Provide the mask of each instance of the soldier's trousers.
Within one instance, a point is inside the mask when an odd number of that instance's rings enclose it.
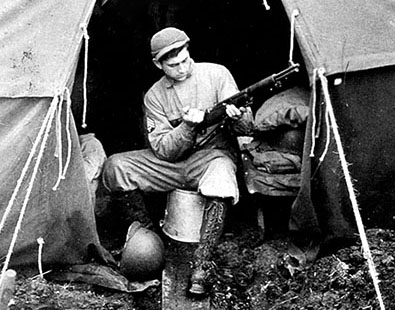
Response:
[[[237,203],[239,196],[236,175],[236,165],[227,151],[223,150],[203,149],[194,153],[186,159],[175,163],[165,161],[158,158],[154,155],[150,149],[139,150],[115,154],[109,157],[104,165],[103,174],[103,184],[105,188],[111,192],[123,192],[138,189],[144,192],[167,192],[176,189],[194,190],[199,192],[203,195],[209,197],[232,198],[233,204]]]

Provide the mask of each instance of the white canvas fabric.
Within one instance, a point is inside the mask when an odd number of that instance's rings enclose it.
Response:
[[[24,0],[2,0],[0,7],[0,97],[52,97],[57,89],[64,87],[73,74],[81,45],[83,34],[83,25],[88,22],[95,2],[94,0],[40,0],[36,1]]]
[[[296,9],[299,13],[295,21],[295,33],[310,76],[313,69],[323,67],[328,75],[337,73],[358,71],[387,66],[395,64],[395,5],[394,1],[356,0],[339,1],[335,0],[316,1],[306,0],[282,0],[284,6],[290,19]]]
[[[77,131],[65,98],[61,106],[57,104],[57,110],[49,124],[47,133],[40,130],[48,113],[53,105],[52,99],[57,89],[64,89],[73,78],[83,37],[81,25],[88,22],[93,8],[94,0],[2,0],[0,7],[0,159],[0,219],[5,219],[3,228],[0,232],[0,256],[4,258],[11,252],[10,266],[31,265],[36,263],[37,238],[43,238],[45,243],[42,260],[44,264],[81,264],[89,259],[88,248],[95,248],[97,253],[106,254],[101,246],[96,229],[95,217]],[[11,248],[11,241],[16,234],[18,238],[15,246]],[[17,224],[21,215],[23,215],[19,230]],[[64,170],[64,178],[58,177]],[[71,121],[66,121],[69,114]]]

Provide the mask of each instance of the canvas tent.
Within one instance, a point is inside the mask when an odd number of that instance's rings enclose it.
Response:
[[[103,259],[106,253],[100,244],[96,229],[93,207],[85,174],[77,132],[70,109],[68,95],[71,90],[79,54],[82,45],[85,26],[89,21],[95,0],[76,0],[68,1],[52,0],[40,1],[18,0],[3,0],[0,9],[0,210],[0,215],[2,219],[0,241],[0,256],[3,262],[10,253],[10,265],[38,264],[38,237],[43,239],[42,264],[82,264],[90,258],[91,251]]]
[[[394,90],[394,3],[388,0],[377,3],[371,0],[328,1],[282,0],[290,21],[296,8],[299,13],[295,20],[295,33],[312,86],[314,69],[324,68],[330,85],[329,89],[347,156],[366,224],[393,226],[395,192],[393,176],[395,165],[393,153],[395,146],[390,137],[394,131],[392,101]],[[83,26],[88,23],[95,1],[50,1],[4,0],[0,8],[0,152],[2,161],[0,167],[0,215],[3,216],[20,178],[42,124],[54,98],[67,97],[66,88],[70,90],[84,33]],[[88,187],[84,176],[82,159],[75,127],[71,120],[70,130],[72,147],[68,148],[67,102],[62,105],[61,125],[54,119],[46,141],[40,165],[33,169],[40,152],[40,142],[32,156],[32,162],[23,179],[14,203],[0,236],[0,254],[3,258],[7,253],[19,212],[26,200],[26,209],[12,257],[12,263],[36,263],[37,238],[44,238],[43,260],[48,263],[79,263],[85,261],[89,246],[100,249]],[[325,243],[353,236],[355,232],[354,219],[332,135],[326,159],[319,165],[318,159],[326,147],[326,122],[321,120],[315,127],[318,137],[315,141],[315,157],[308,157],[312,144],[311,133],[312,123],[308,125],[304,156],[302,188],[292,208],[291,227],[294,236],[307,237]],[[211,46],[235,34],[226,27],[218,26],[228,36],[206,35],[201,38],[212,38]],[[62,169],[66,172],[57,189],[51,189],[59,180],[59,146],[61,146]],[[260,27],[266,30],[276,18],[259,17],[259,23],[269,19],[268,25]],[[314,112],[319,120],[324,111],[319,104]],[[199,32],[192,17],[190,29]],[[258,43],[252,47],[258,49],[263,38],[259,37]],[[115,56],[106,58],[113,66]],[[71,150],[70,164],[66,166],[69,150]],[[115,45],[106,43],[112,53]],[[229,55],[234,46],[222,53]],[[253,59],[264,59],[260,53]],[[273,31],[267,31],[266,36],[270,38]],[[190,1],[200,9],[200,3]],[[142,73],[135,70],[139,80]],[[225,47],[234,42],[223,42]],[[257,1],[256,6],[260,8],[262,3]],[[246,49],[243,44],[237,51]],[[246,11],[246,19],[252,16]],[[119,10],[126,15],[128,10]],[[223,22],[215,19],[216,25]],[[239,33],[247,32],[243,27]],[[139,32],[136,36],[141,37],[145,37]],[[36,177],[31,179],[36,169]],[[246,41],[252,38],[243,36]]]
[[[328,82],[329,93],[349,168],[365,227],[394,228],[395,181],[393,177],[395,169],[395,143],[393,138],[395,111],[393,104],[395,96],[395,6],[393,1],[334,1],[282,0],[283,4],[290,20],[295,12],[299,13],[295,19],[295,33],[309,76],[312,89],[317,89],[311,96],[311,109],[306,134],[302,174],[303,179],[301,189],[292,207],[290,225],[293,242],[297,249],[311,254],[313,260],[319,248],[329,249],[355,237],[356,227],[343,170],[340,165],[339,152],[334,139],[333,131],[328,122],[322,84],[315,74],[319,68],[323,69]],[[319,157],[326,153],[321,163]],[[317,96],[313,106],[314,95]]]

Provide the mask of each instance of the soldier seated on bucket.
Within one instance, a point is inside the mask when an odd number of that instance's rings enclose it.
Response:
[[[164,76],[149,89],[144,98],[146,127],[150,148],[115,154],[109,157],[104,166],[103,177],[104,187],[114,195],[135,195],[137,191],[148,192],[169,192],[175,189],[194,190],[205,196],[207,203],[201,231],[200,241],[193,258],[194,271],[191,276],[189,292],[198,296],[207,292],[207,279],[212,251],[222,233],[227,206],[238,202],[239,192],[236,177],[236,151],[234,137],[229,130],[222,130],[198,149],[193,147],[214,129],[208,128],[203,132],[199,132],[196,127],[203,121],[205,109],[211,108],[214,104],[239,92],[231,73],[222,65],[210,63],[195,63],[191,57],[188,48],[190,39],[185,32],[171,26],[158,32],[151,38],[151,49],[154,65],[164,72]],[[232,126],[251,122],[251,114],[240,110],[233,105],[228,105],[225,111],[231,120]],[[138,213],[144,213],[144,210],[133,210]],[[146,221],[145,226],[151,226]]]

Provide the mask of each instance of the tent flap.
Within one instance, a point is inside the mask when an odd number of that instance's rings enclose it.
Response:
[[[4,257],[8,252],[14,233],[18,236],[11,260],[11,265],[20,265],[33,264],[37,261],[38,238],[43,238],[45,243],[43,249],[43,262],[53,264],[69,264],[86,262],[88,255],[88,247],[93,246],[101,250],[100,242],[97,234],[94,213],[87,180],[84,170],[83,161],[74,124],[70,124],[71,152],[71,160],[65,174],[65,178],[61,180],[57,189],[53,189],[59,177],[59,142],[62,146],[62,160],[64,169],[67,158],[68,149],[67,127],[64,122],[65,114],[63,110],[62,141],[59,141],[56,128],[56,121],[52,120],[52,129],[49,133],[41,160],[39,161],[38,172],[34,178],[34,167],[39,159],[39,149],[37,149],[23,179],[21,178],[29,155],[51,101],[49,98],[36,99],[0,99],[0,156],[2,160],[0,167],[0,207],[0,217],[6,219],[4,228],[0,233],[0,256]],[[20,228],[16,231],[17,223],[21,213],[23,217]],[[6,206],[11,206],[8,216],[4,218]],[[14,192],[16,193],[14,203],[10,204]],[[25,212],[21,207],[26,203]],[[18,181],[21,185],[18,191]]]

